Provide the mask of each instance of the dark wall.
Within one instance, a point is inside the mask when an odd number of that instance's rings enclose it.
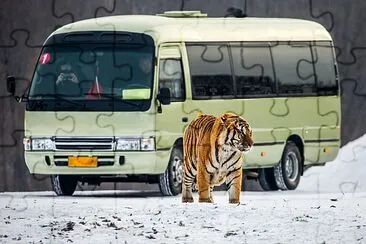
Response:
[[[6,94],[5,80],[7,75],[12,74],[16,76],[18,84],[23,85],[21,90],[27,88],[41,46],[46,37],[56,28],[65,24],[87,18],[121,14],[154,14],[169,10],[200,10],[207,13],[211,16],[225,16],[227,7],[235,7],[246,10],[248,16],[269,17],[293,17],[314,20],[324,25],[331,33],[337,46],[343,92],[342,101],[342,145],[359,137],[365,133],[366,127],[364,120],[366,108],[365,97],[366,92],[364,67],[366,63],[365,52],[362,46],[366,46],[366,33],[363,25],[366,19],[366,2],[361,0],[355,0],[348,2],[341,0],[322,0],[318,1],[306,0],[264,0],[232,1],[164,0],[149,1],[145,0],[90,0],[86,1],[56,0],[39,0],[31,1],[9,0],[2,0],[0,7],[0,21],[2,29],[0,35],[0,160],[0,191],[50,190],[50,185],[48,177],[35,177],[30,175],[24,163],[22,137],[24,110],[24,106],[16,102]],[[138,188],[143,186],[136,184],[128,184],[129,188]]]

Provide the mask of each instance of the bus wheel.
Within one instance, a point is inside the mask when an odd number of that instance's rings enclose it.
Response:
[[[183,153],[181,149],[177,147],[173,147],[168,165],[168,166],[165,172],[159,176],[159,188],[161,192],[164,196],[175,196],[181,193],[182,189],[183,175]]]
[[[274,168],[261,168],[259,171],[259,175],[258,179],[261,187],[262,187],[263,190],[268,191],[277,190],[279,189],[276,183],[275,177],[274,174]]]
[[[301,174],[301,155],[299,150],[296,145],[292,142],[287,142],[280,161],[274,168],[274,175],[276,183],[279,189],[284,190],[292,190],[296,189],[299,183]]]
[[[51,183],[53,191],[59,196],[71,196],[74,192],[76,188],[77,184],[77,176],[71,175],[52,175],[51,178]]]

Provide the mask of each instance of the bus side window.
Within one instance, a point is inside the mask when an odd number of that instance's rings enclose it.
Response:
[[[234,86],[230,63],[230,61],[227,43],[221,44],[187,44],[187,52],[191,77],[192,93],[192,98],[195,99],[230,98],[234,97]]]
[[[159,89],[164,87],[170,89],[171,96],[171,100],[172,102],[183,101],[185,100],[185,87],[182,69],[181,59],[161,59],[160,61],[159,76]]]
[[[311,95],[316,93],[316,87],[314,71],[311,51],[310,47],[310,43],[306,42],[294,42],[292,43],[280,43],[271,47],[273,58],[276,77],[278,84],[278,93],[283,95],[300,94],[304,95],[307,94]]]
[[[272,95],[276,95],[276,90],[270,51],[268,44],[263,43],[261,44],[241,43],[241,44],[232,42],[231,45],[231,51],[233,59],[233,68],[236,85],[236,93],[237,97]]]
[[[333,57],[333,52],[332,47],[330,42],[319,42],[321,41],[315,43],[312,47],[313,56],[314,64],[317,80],[317,89],[318,95],[336,95],[338,90],[338,86],[336,78],[335,61]]]

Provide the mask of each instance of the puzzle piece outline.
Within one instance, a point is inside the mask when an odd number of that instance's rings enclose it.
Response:
[[[313,5],[313,1],[309,0],[310,2],[310,13],[313,18],[321,18],[327,15],[328,14],[332,20],[331,24],[329,28],[326,28],[330,31],[334,31],[333,30],[335,27],[334,21],[334,17],[333,13],[329,12],[330,11],[323,12],[318,15],[315,15],[315,12],[312,5]],[[346,61],[338,60],[338,59],[341,55],[342,54],[337,55],[337,59],[340,65],[352,65],[356,63],[357,61],[357,56],[355,53],[360,50],[366,49],[362,47],[358,48],[359,47],[354,47],[351,49],[352,61]],[[364,96],[361,94],[356,94],[358,81],[356,79],[344,78],[343,80],[342,78],[341,86],[344,82],[342,81],[354,81],[355,84],[354,89],[354,94],[352,95]],[[109,10],[103,7],[98,8],[95,12],[95,17],[102,10],[108,13],[112,13],[115,9],[116,5],[116,1],[114,0],[113,9],[109,12]],[[66,17],[68,15],[62,14],[64,15],[58,15],[58,19],[59,17],[61,19]],[[181,9],[184,9],[185,0],[182,0],[182,5]],[[324,116],[328,115],[335,111],[327,111]],[[15,42],[17,46],[18,44],[15,38]],[[247,1],[245,1],[245,6],[247,5]],[[194,109],[193,111],[190,111],[190,113],[194,113]],[[70,13],[71,17],[75,17]],[[336,114],[337,118],[339,118],[338,114]],[[29,32],[28,35],[28,39],[26,40],[29,40]],[[287,106],[288,111],[289,113],[289,110]],[[10,48],[12,47],[8,47],[6,48]],[[55,0],[52,1],[55,2]]]

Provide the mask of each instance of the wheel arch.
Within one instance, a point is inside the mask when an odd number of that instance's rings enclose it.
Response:
[[[172,147],[172,148],[176,147],[181,149],[183,154],[183,137],[178,137],[180,138],[177,138]]]
[[[182,159],[181,159],[183,162],[183,139],[181,138],[177,138],[175,142],[173,144],[170,149],[169,161],[166,168],[164,173],[159,175],[158,178],[158,182],[159,188],[161,192],[164,196],[172,196],[177,195],[182,192],[181,188],[181,184],[180,187],[178,182],[178,186],[173,184],[172,182],[174,181],[171,171],[174,170],[171,161],[173,157],[173,152],[179,150],[177,151],[181,151],[181,155]]]
[[[304,159],[305,161],[304,154],[304,144],[303,140],[299,135],[295,134],[293,134],[287,138],[286,143],[289,142],[293,142],[298,148],[300,152],[301,158],[301,176],[303,175],[304,169]]]

